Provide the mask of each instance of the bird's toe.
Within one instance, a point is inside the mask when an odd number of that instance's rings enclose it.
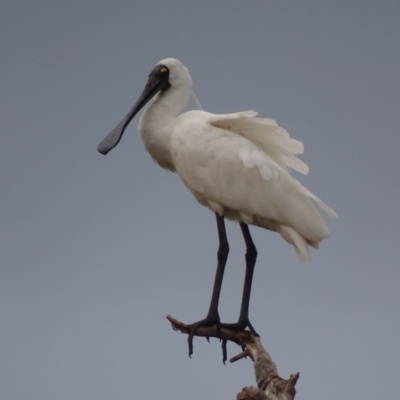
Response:
[[[205,318],[192,324],[191,324],[188,338],[189,356],[190,358],[193,353],[193,338],[198,328],[203,327],[209,327],[215,325],[216,325],[218,334],[218,336],[220,336],[220,332],[221,326],[219,315],[218,313],[213,313],[215,314],[209,315]]]
[[[243,318],[245,319],[239,319],[238,322],[234,323],[221,323],[221,327],[225,329],[237,331],[245,330],[247,328],[254,336],[259,337],[259,335],[256,331],[248,318]]]

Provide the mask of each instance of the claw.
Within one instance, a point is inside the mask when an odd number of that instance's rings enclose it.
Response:
[[[225,366],[225,362],[227,361],[227,339],[222,339],[222,344],[221,344],[223,355],[223,363]]]
[[[188,336],[188,342],[189,354],[189,358],[191,358],[191,356],[193,353],[193,340],[194,334],[196,330],[200,324],[198,323],[202,321],[199,321],[199,322],[193,325]]]

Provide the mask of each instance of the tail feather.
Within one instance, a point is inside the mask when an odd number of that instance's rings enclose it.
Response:
[[[293,246],[299,259],[301,263],[306,264],[311,262],[311,259],[307,241],[298,233],[293,229],[287,226],[280,225],[277,230],[286,241]]]
[[[329,217],[333,218],[337,218],[337,215],[335,211],[315,195],[309,190],[305,187],[297,180],[294,179],[295,182],[300,192],[306,196],[312,199]]]

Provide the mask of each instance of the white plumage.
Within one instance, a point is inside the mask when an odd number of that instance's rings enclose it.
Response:
[[[330,234],[327,227],[316,207],[315,203],[331,216],[335,216],[334,211],[291,176],[291,169],[307,175],[309,167],[296,156],[303,153],[303,144],[293,138],[273,120],[257,118],[257,112],[249,111],[220,115],[199,111],[181,112],[188,103],[191,92],[192,80],[186,67],[177,59],[169,58],[160,61],[151,72],[145,88],[136,103],[127,115],[98,146],[99,153],[106,154],[119,143],[126,128],[132,119],[153,96],[154,100],[140,118],[139,131],[145,147],[152,157],[161,167],[176,172],[200,204],[215,212],[219,242],[217,268],[209,310],[206,317],[190,325],[188,340],[190,356],[193,352],[193,338],[198,328],[213,325],[232,330],[249,329],[253,335],[258,336],[249,319],[249,306],[252,282],[257,256],[257,250],[247,225],[254,225],[277,232],[294,247],[300,262],[305,263],[310,261],[309,245],[317,249],[320,242]],[[246,244],[246,269],[239,317],[237,323],[221,324],[218,307],[224,273],[229,251],[224,218],[238,221]],[[226,361],[226,348],[223,340],[223,360]]]
[[[169,58],[160,61],[158,65],[166,66],[169,70],[169,89],[158,93],[153,102],[142,115],[139,125],[139,130],[146,149],[154,159],[162,167],[176,172],[200,203],[220,215],[232,220],[254,225],[280,233],[283,238],[293,246],[301,262],[305,263],[310,261],[309,246],[318,248],[319,242],[328,237],[329,231],[313,202],[317,203],[329,216],[334,217],[335,212],[291,176],[290,168],[307,175],[309,167],[295,155],[303,153],[303,143],[289,137],[288,132],[279,126],[274,120],[258,118],[255,111],[240,112],[232,114],[218,115],[202,111],[190,111],[180,114],[188,102],[191,92],[192,80],[186,67],[177,59]]]

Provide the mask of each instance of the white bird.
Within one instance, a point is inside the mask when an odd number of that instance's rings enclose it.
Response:
[[[198,110],[181,113],[188,103],[191,94],[192,80],[187,68],[178,59],[168,58],[159,62],[151,72],[144,90],[136,103],[126,116],[98,146],[98,151],[104,155],[117,145],[130,121],[151,98],[156,97],[140,118],[139,131],[145,147],[151,156],[161,167],[177,173],[199,203],[213,211],[216,215],[219,238],[218,264],[210,307],[206,318],[193,324],[189,337],[189,355],[191,355],[193,335],[198,327],[216,325],[235,330],[248,328],[257,335],[249,320],[249,306],[252,278],[257,255],[257,251],[250,234],[248,225],[253,225],[277,232],[294,248],[300,261],[305,264],[310,261],[309,246],[317,248],[322,240],[328,237],[329,231],[314,203],[318,205],[331,217],[337,216],[333,210],[291,176],[291,169],[307,175],[309,167],[295,155],[303,153],[303,145],[300,141],[290,138],[289,134],[272,119],[257,118],[257,112],[249,111],[218,115]],[[224,218],[239,222],[246,245],[246,271],[240,316],[237,323],[222,324],[219,317],[218,306],[224,271],[229,249],[225,228]]]

